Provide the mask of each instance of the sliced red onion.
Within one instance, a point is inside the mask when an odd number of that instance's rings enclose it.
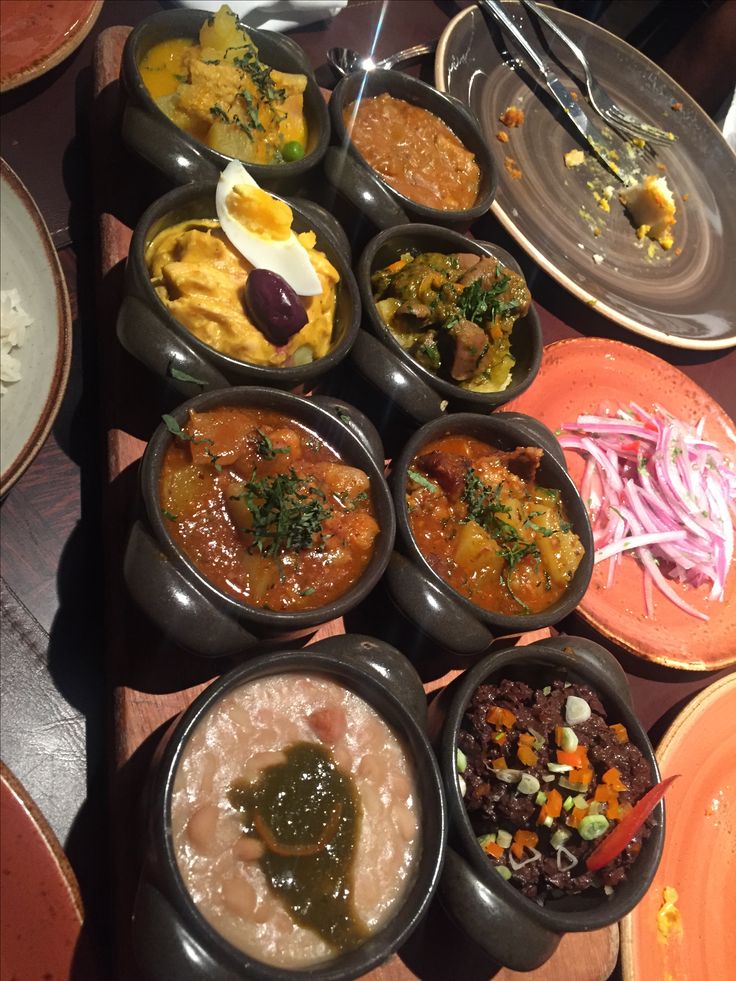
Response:
[[[736,520],[736,471],[716,444],[703,438],[705,418],[691,429],[658,405],[649,411],[634,403],[628,408],[620,408],[615,416],[580,415],[576,421],[563,424],[560,442],[564,448],[580,450],[587,459],[580,490],[591,515],[597,562],[608,560],[608,585],[612,585],[623,551],[635,554],[644,569],[644,597],[647,616],[653,615],[653,586],[693,617],[708,619],[707,615],[694,609],[669,583],[695,587],[710,583],[709,600],[723,600],[726,579],[734,557],[735,538],[732,520]]]

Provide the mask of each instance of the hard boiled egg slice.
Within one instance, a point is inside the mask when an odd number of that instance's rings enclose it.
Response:
[[[310,260],[308,252],[299,242],[291,228],[293,215],[289,206],[261,189],[239,161],[234,160],[221,172],[216,191],[216,211],[222,229],[233,246],[256,268],[266,269],[280,275],[298,295],[305,296],[322,294],[322,286]]]

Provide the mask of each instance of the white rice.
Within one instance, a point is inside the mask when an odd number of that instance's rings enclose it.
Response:
[[[19,348],[24,344],[26,328],[32,325],[33,320],[21,306],[19,293],[16,289],[0,290],[0,395],[5,393],[7,384],[16,383],[21,377],[21,370],[20,359],[10,352]]]

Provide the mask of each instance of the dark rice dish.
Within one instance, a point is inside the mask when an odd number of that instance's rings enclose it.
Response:
[[[655,822],[650,816],[620,853],[598,872],[588,871],[586,859],[653,784],[649,765],[640,750],[630,742],[625,727],[617,721],[610,725],[598,696],[589,686],[556,680],[549,686],[535,690],[521,681],[503,680],[497,685],[480,685],[469,702],[458,738],[457,769],[465,806],[481,847],[502,876],[536,902],[602,887],[608,894],[623,881]]]

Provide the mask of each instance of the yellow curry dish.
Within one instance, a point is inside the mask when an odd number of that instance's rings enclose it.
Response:
[[[295,236],[304,249],[321,287],[321,292],[297,297],[303,325],[294,332],[288,330],[281,335],[258,318],[258,302],[265,292],[267,303],[269,283],[255,291],[247,285],[270,273],[262,268],[258,269],[235,248],[216,219],[204,218],[184,221],[163,230],[147,245],[145,256],[147,270],[156,293],[175,319],[200,340],[221,353],[244,362],[268,366],[289,367],[308,363],[324,356],[332,344],[336,299],[336,287],[340,275],[324,254],[316,249],[316,235],[312,230]],[[291,226],[293,215],[289,206],[256,188],[251,193],[258,196],[262,222],[273,210],[275,222]]]
[[[161,42],[150,49],[138,65],[141,77],[149,93],[166,116],[183,130],[218,152],[253,164],[273,164],[297,160],[304,156],[308,137],[303,107],[307,75],[279,72],[260,61],[257,47],[228,6],[222,6],[201,28],[198,40],[178,38]]]

